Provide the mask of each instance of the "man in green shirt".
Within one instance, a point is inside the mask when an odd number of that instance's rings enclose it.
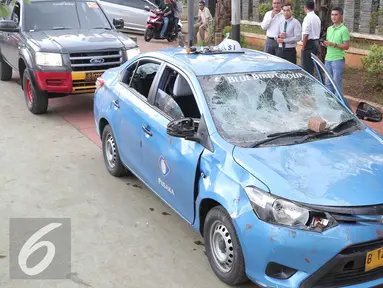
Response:
[[[321,44],[326,47],[327,47],[327,51],[325,59],[325,64],[326,68],[329,72],[333,79],[340,93],[342,93],[342,80],[345,64],[345,50],[349,49],[350,34],[348,28],[342,23],[343,17],[343,9],[338,7],[331,10],[331,19],[334,24],[327,29],[326,41]],[[327,77],[326,78],[326,85],[335,95],[335,90]]]

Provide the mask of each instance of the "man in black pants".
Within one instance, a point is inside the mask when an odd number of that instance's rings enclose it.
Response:
[[[300,22],[292,16],[293,12],[292,5],[288,3],[283,6],[283,12],[285,20],[280,23],[278,37],[275,38],[279,46],[277,52],[277,56],[296,64],[297,58],[297,52],[296,50],[297,44],[300,40],[302,31]]]
[[[311,57],[311,53],[316,55],[320,46],[319,40],[320,36],[321,26],[321,22],[320,18],[316,15],[314,11],[315,5],[314,1],[310,0],[305,3],[304,9],[306,16],[304,19],[302,26],[303,41],[301,54],[302,68],[312,75],[314,75],[314,66]]]

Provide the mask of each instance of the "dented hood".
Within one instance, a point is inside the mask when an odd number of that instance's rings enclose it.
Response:
[[[383,139],[367,128],[366,130],[346,136],[315,141],[297,145],[273,147],[254,148],[254,149],[235,147],[233,155],[236,162],[268,186],[271,193],[277,196],[299,202],[316,205],[341,206],[363,206],[383,203]]]

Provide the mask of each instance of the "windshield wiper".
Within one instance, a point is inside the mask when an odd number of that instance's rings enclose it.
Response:
[[[320,132],[315,132],[311,130],[300,130],[285,132],[271,134],[266,137],[269,137],[262,140],[256,142],[249,147],[254,148],[266,143],[271,142],[277,139],[287,137],[306,136],[301,139],[297,141],[294,141],[294,144],[298,144],[303,143],[310,139],[315,138],[320,138],[324,136],[329,136],[334,137],[341,136],[350,132],[346,131],[340,132],[337,133],[332,130],[328,129],[325,130]]]
[[[307,136],[293,143],[297,144],[302,143],[310,139],[324,136],[331,135],[332,137],[341,136],[348,133],[348,127],[351,123],[355,123],[356,120],[353,118],[349,119],[334,125],[321,132],[315,132],[309,129],[303,130],[296,130],[292,131],[275,133],[267,135],[267,138],[257,141],[248,147],[254,148],[266,143],[271,142],[277,139],[286,137]],[[347,130],[343,132],[334,132],[337,130],[343,130],[345,127]]]
[[[324,131],[315,133],[307,136],[299,140],[294,142],[294,144],[300,144],[305,142],[310,139],[315,138],[319,138],[323,136],[330,135],[333,137],[342,136],[349,133],[348,131],[339,132],[337,133],[332,130],[326,130]]]
[[[73,28],[70,27],[54,27],[53,30],[69,30]]]
[[[284,136],[295,136],[306,135],[310,132],[312,132],[312,131],[307,129],[305,130],[296,130],[285,132],[280,132],[267,135],[267,137],[271,137]]]
[[[258,141],[249,146],[252,148],[254,148],[259,146],[265,143],[274,141],[275,140],[281,138],[287,137],[304,136],[310,134],[312,131],[308,129],[306,130],[297,130],[293,131],[276,133],[268,135],[267,134],[267,138]]]
[[[354,123],[357,121],[353,118],[352,118],[350,119],[349,119],[334,125],[331,127],[329,127],[329,130],[334,131],[334,130],[338,130],[343,127],[344,129],[344,127],[349,128],[351,128],[347,126],[350,126],[348,125]]]
[[[95,27],[91,29],[98,29],[111,30],[111,28],[107,27]]]

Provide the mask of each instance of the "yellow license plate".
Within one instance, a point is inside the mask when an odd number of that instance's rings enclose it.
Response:
[[[366,272],[379,267],[383,266],[383,248],[378,248],[380,249],[372,250],[374,251],[367,252],[366,257],[365,266],[365,270]]]
[[[94,82],[98,79],[97,78],[102,76],[103,72],[86,72],[85,75],[85,81],[90,82]]]

